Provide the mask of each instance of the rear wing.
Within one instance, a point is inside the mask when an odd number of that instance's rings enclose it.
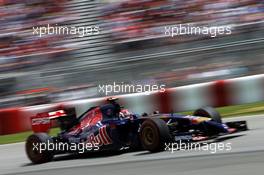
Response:
[[[39,113],[35,116],[31,117],[31,124],[33,132],[48,132],[50,128],[51,128],[53,124],[52,125],[52,120],[57,119],[60,117],[68,116],[65,110],[58,110],[56,111],[49,112]]]

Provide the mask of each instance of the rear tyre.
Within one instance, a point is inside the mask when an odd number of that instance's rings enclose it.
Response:
[[[193,117],[194,116],[209,117],[210,118],[214,121],[218,123],[222,123],[221,115],[213,108],[211,107],[204,107],[199,109],[198,109],[193,113]]]
[[[52,160],[53,158],[53,153],[47,149],[48,145],[48,141],[49,143],[53,143],[53,142],[50,136],[49,136],[45,133],[36,133],[31,135],[27,138],[26,145],[26,153],[28,157],[32,162],[32,163],[37,164],[48,162]],[[40,147],[44,148],[44,146],[39,146],[43,144],[43,145],[45,144],[46,149],[44,150],[40,150]]]
[[[140,138],[143,148],[151,152],[156,152],[163,151],[165,147],[165,143],[168,142],[170,142],[171,139],[169,129],[165,122],[161,119],[157,118],[152,118],[154,119],[148,119],[143,122],[141,127],[140,134]]]

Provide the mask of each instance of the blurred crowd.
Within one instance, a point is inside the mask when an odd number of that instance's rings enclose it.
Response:
[[[264,19],[264,3],[260,0],[190,0],[186,1],[182,0],[118,0],[118,1],[107,3],[103,9],[103,17],[107,24],[106,26],[110,31],[113,40],[119,43],[127,43],[137,41],[152,39],[160,39],[170,40],[164,36],[164,27],[169,25],[186,24],[191,24],[195,26],[211,26],[230,25],[234,28],[232,33],[242,32],[246,32],[247,27],[241,27],[255,22],[259,22]],[[180,40],[184,40],[187,38],[180,38]],[[173,38],[173,40],[177,42],[177,40]],[[190,38],[186,39],[190,41]]]
[[[29,65],[40,64],[46,61],[55,57],[55,56],[70,49],[62,45],[58,44],[58,41],[64,40],[64,36],[54,35],[47,35],[40,37],[37,35],[33,35],[33,27],[43,26],[49,24],[59,24],[69,19],[65,11],[64,5],[67,0],[33,0],[35,1],[27,0],[0,0],[0,71],[4,71],[9,70],[20,68]]]
[[[207,81],[264,73],[263,46],[260,45],[264,42],[260,42],[242,47],[238,46],[221,48],[214,52],[210,50],[177,55],[168,56],[164,55],[158,59],[146,58],[136,64],[131,64],[130,60],[121,64],[122,60],[133,59],[134,51],[123,53],[116,52],[109,55],[98,48],[98,54],[105,56],[99,59],[92,53],[90,57],[84,54],[96,49],[85,49],[69,63],[65,61],[60,64],[48,64],[48,68],[53,66],[59,70],[51,73],[38,73],[40,69],[35,69],[35,79],[29,70],[26,75],[12,75],[8,79],[5,72],[0,79],[0,108],[12,106],[31,105],[97,97],[103,95],[98,93],[97,86],[99,82],[122,80],[128,83],[132,81],[152,81],[159,84],[164,83],[169,87],[179,86]],[[135,43],[131,45],[142,47],[162,44],[166,46],[171,43],[180,43],[164,49],[162,48],[146,49],[141,52],[136,51],[135,57],[145,55],[154,55],[165,51],[186,50],[203,46],[209,46],[213,43],[221,45],[240,40],[244,43],[248,39],[263,39],[264,7],[263,0],[151,0],[108,0],[101,9],[102,24],[112,39],[110,43],[124,44]],[[66,45],[67,35],[45,35],[41,36],[33,34],[33,27],[59,24],[63,25],[68,21],[76,18],[70,8],[66,9],[66,0],[0,0],[0,73],[10,70],[15,70],[33,65],[40,65],[47,62],[53,63],[57,58],[64,58],[64,54],[73,49],[72,45]],[[195,26],[212,26],[231,25],[233,37],[220,38],[209,43],[209,36],[187,36],[172,38],[164,35],[164,27],[180,24],[191,24]],[[75,1],[75,9],[86,12],[91,8],[81,7],[86,5],[85,1]],[[93,62],[111,63],[103,68],[88,64],[89,59]],[[66,69],[76,62],[86,68],[79,71],[79,67],[68,70]],[[82,23],[92,20],[97,21],[96,17],[83,15]],[[144,46],[137,42],[152,41]],[[193,41],[186,44],[182,41]],[[252,36],[249,31],[254,31]],[[248,49],[242,52],[242,48]],[[91,11],[97,8],[92,7]],[[102,40],[98,40],[99,45]]]

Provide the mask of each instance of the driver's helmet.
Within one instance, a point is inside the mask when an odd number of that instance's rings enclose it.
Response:
[[[126,109],[122,109],[119,114],[120,117],[123,118],[130,118],[132,114]]]
[[[114,115],[119,115],[119,114],[121,110],[121,105],[120,107],[119,103],[115,102],[119,99],[115,98],[108,98],[107,101],[114,106]]]

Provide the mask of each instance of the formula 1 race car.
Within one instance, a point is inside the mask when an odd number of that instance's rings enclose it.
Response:
[[[211,138],[240,131],[247,130],[247,126],[246,121],[239,121],[223,123],[221,117],[217,111],[210,107],[206,107],[196,110],[192,116],[173,113],[167,114],[161,114],[157,112],[150,114],[145,113],[141,115],[131,113],[127,110],[121,108],[116,99],[110,98],[106,104],[90,108],[77,118],[74,109],[67,109],[37,114],[36,116],[32,117],[32,126],[34,133],[27,138],[26,145],[26,152],[29,159],[34,163],[44,163],[52,160],[54,155],[62,153],[77,153],[101,151],[117,151],[125,148],[133,150],[147,150],[151,152],[163,151],[166,143],[179,142],[179,141],[192,142],[203,140],[207,140]],[[49,128],[52,120],[56,120],[61,130],[56,137],[52,137],[47,134]]]

